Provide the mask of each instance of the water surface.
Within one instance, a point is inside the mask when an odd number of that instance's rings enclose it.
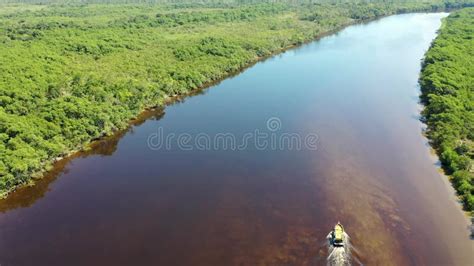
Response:
[[[419,110],[417,81],[422,57],[447,13],[398,15],[347,28],[336,34],[286,52],[256,65],[237,76],[226,80],[201,94],[166,108],[165,113],[157,112],[157,117],[135,125],[121,136],[98,142],[93,150],[61,163],[36,186],[19,190],[8,199],[0,202],[0,265],[146,265],[325,265],[324,238],[335,222],[342,221],[359,252],[358,258],[366,265],[468,265],[473,263],[473,241],[469,240],[468,222],[454,196],[454,192],[436,166],[436,158],[431,154],[418,119]],[[266,121],[273,116],[281,122],[275,133],[318,134],[317,150],[261,149],[252,144],[245,149],[181,150],[175,144],[169,149],[150,149],[147,140],[162,127],[164,134],[205,134],[230,133],[240,136],[256,130],[269,133]]]

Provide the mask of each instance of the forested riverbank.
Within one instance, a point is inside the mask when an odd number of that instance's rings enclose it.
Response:
[[[426,107],[422,114],[428,126],[427,134],[438,154],[445,170],[452,178],[451,180],[463,203],[466,210],[472,212],[474,208],[474,75],[474,49],[474,41],[473,37],[474,31],[474,8],[466,8],[451,14],[444,21],[440,32],[425,57],[420,81],[422,93],[422,100]]]
[[[50,167],[53,160],[85,147],[91,141],[127,126],[129,121],[146,108],[164,104],[169,96],[184,95],[208,83],[222,78],[266,56],[306,41],[349,24],[390,14],[421,11],[438,11],[471,5],[468,2],[399,2],[324,4],[270,4],[266,3],[247,5],[227,4],[113,4],[51,4],[47,5],[3,4],[0,11],[0,195],[4,196],[17,186],[28,182]]]

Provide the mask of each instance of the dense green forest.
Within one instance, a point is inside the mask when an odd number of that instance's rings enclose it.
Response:
[[[33,178],[40,177],[42,171],[49,168],[55,159],[87,146],[90,141],[127,126],[128,122],[146,108],[164,104],[170,96],[187,94],[206,83],[220,79],[268,55],[312,39],[324,33],[358,21],[396,13],[420,11],[436,11],[472,5],[472,1],[457,1],[400,2],[388,1],[325,3],[284,2],[279,3],[241,4],[242,1],[185,3],[169,1],[165,4],[151,4],[147,1],[143,4],[83,4],[87,2],[101,3],[109,1],[68,1],[69,4],[61,4],[57,1],[42,1],[28,0],[24,2],[43,4],[7,3],[0,5],[0,197],[19,185],[27,183]],[[455,154],[466,158],[456,146]],[[427,65],[435,50],[427,56]],[[470,130],[464,127],[463,135]],[[430,114],[427,121],[434,121]],[[467,172],[456,172],[456,176]],[[472,144],[466,141],[464,147]]]
[[[452,181],[467,210],[474,211],[474,73],[474,8],[467,8],[451,14],[444,20],[440,33],[433,43],[426,55],[420,80],[422,91],[422,100],[426,106],[423,114],[428,126],[427,133],[438,153],[445,169],[452,177]]]

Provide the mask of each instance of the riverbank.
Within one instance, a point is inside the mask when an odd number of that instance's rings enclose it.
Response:
[[[4,122],[1,129],[2,153],[0,168],[0,195],[5,196],[20,185],[27,184],[51,168],[53,162],[87,148],[90,142],[128,127],[128,122],[145,109],[160,106],[211,85],[263,59],[352,24],[386,15],[414,11],[434,11],[446,9],[445,4],[373,4],[369,6],[358,5],[318,5],[302,6],[272,5],[245,6],[231,9],[213,7],[196,9],[190,8],[174,9],[164,6],[145,7],[137,6],[132,10],[126,5],[69,7],[47,6],[35,11],[26,12],[24,6],[14,12],[2,14],[7,19],[1,29],[6,33],[2,43],[9,49],[2,49],[2,74],[0,119]],[[131,10],[124,18],[115,15],[125,10]],[[69,12],[65,19],[58,19],[58,14]],[[27,56],[39,58],[33,63]],[[82,17],[77,14],[88,14]]]
[[[19,189],[0,203],[0,261],[4,264],[66,264],[72,260],[80,264],[203,265],[309,265],[326,263],[326,247],[320,246],[336,221],[342,221],[364,265],[465,265],[472,260],[472,241],[468,238],[466,218],[453,198],[453,190],[435,166],[436,159],[430,155],[426,139],[420,133],[423,126],[416,117],[419,113],[417,84],[423,57],[447,13],[391,15],[371,23],[347,27],[341,32],[284,53],[256,65],[237,76],[226,80],[203,93],[166,107],[164,115],[147,119],[143,124],[134,126],[122,136],[115,136],[96,142],[97,146],[75,158],[50,178],[49,174],[32,186]],[[269,133],[265,123],[269,117],[279,117],[282,127],[274,134],[297,133],[303,135],[315,132],[319,137],[318,150],[263,150],[250,144],[245,150],[184,150],[174,141],[169,148],[151,150],[146,141],[162,128],[165,137],[172,134],[209,135],[230,132],[238,138],[257,129]]]
[[[474,78],[472,74],[474,70],[472,63],[474,59],[472,49],[474,42],[470,36],[474,28],[474,8],[467,8],[452,13],[444,21],[438,37],[434,40],[424,59],[420,80],[422,94],[421,99],[426,108],[422,111],[424,121],[427,125],[427,134],[442,163],[443,168],[450,177],[451,182],[456,190],[465,210],[473,214],[474,208],[474,117],[473,113],[474,107],[474,99],[473,90]]]

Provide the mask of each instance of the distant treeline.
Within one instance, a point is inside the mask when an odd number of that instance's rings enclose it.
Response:
[[[280,3],[293,5],[308,4],[313,4],[317,3],[324,4],[364,3],[446,3],[449,5],[462,6],[462,2],[468,5],[473,3],[473,0],[450,0],[446,1],[440,0],[0,0],[0,3],[17,3],[40,4],[172,4],[195,5],[231,5],[254,4],[258,4],[267,3],[265,4]]]
[[[428,126],[427,134],[438,153],[447,173],[452,176],[452,182],[467,210],[474,211],[474,8],[468,8],[450,14],[444,21],[440,33],[433,43],[426,55],[420,80],[422,92],[422,100],[426,107],[423,114]]]
[[[0,6],[0,197],[19,185],[27,183],[34,177],[38,177],[57,158],[84,147],[92,140],[126,127],[128,122],[146,108],[161,105],[171,96],[186,94],[206,83],[220,79],[263,57],[309,40],[352,23],[391,14],[420,11],[437,11],[462,5],[466,2],[380,2],[373,3],[309,4],[266,3],[227,6],[223,5],[198,6],[194,3],[163,5],[122,4],[108,5],[97,4],[63,5],[4,4]]]

